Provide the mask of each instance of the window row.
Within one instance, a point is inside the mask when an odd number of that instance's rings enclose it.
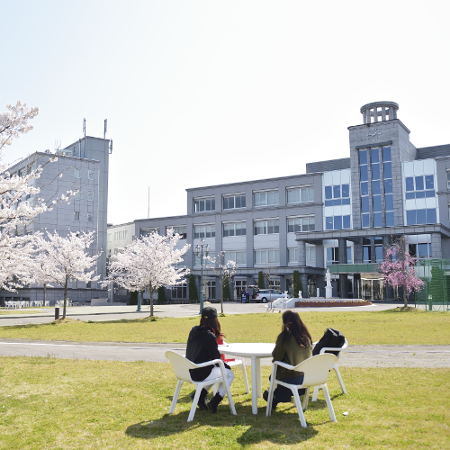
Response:
[[[118,231],[114,232],[114,240],[122,240],[127,238],[127,230],[121,230],[123,231]]]
[[[286,200],[287,204],[305,203],[314,201],[314,187],[299,187],[297,188],[286,188]],[[254,207],[259,207],[275,205],[279,204],[279,190],[266,190],[268,191],[254,192],[253,195],[253,203]],[[246,207],[246,194],[234,194],[232,195],[224,195],[222,198],[222,206],[223,210],[241,209]],[[194,199],[194,213],[202,212],[215,211],[215,197],[209,197]]]
[[[407,225],[415,225],[428,224],[437,223],[437,216],[435,208],[426,209],[408,210],[406,212],[407,221]]]
[[[421,175],[423,176],[407,177],[405,178],[406,190],[406,199],[425,198],[435,197],[434,179],[434,175]]]
[[[74,214],[74,221],[79,221],[80,219],[80,213],[79,211],[75,211]],[[89,222],[93,222],[93,213],[87,213],[87,221]]]
[[[91,169],[90,168],[87,172],[88,179],[93,180],[95,179],[95,170]],[[74,174],[75,178],[81,178],[81,169],[77,168],[74,168]]]
[[[337,215],[337,216],[326,217],[325,220],[325,226],[326,230],[334,230],[349,229],[351,228],[350,223],[350,215],[346,215],[342,216],[341,215]]]
[[[333,185],[325,186],[325,206],[329,206],[348,205],[350,204],[350,188],[349,184],[342,184],[340,185]]]

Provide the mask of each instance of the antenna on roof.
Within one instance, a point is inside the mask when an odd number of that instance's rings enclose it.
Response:
[[[83,122],[83,134],[85,138],[86,136],[86,120],[84,117]]]
[[[107,126],[107,119],[105,119],[104,122],[104,139],[106,138]]]

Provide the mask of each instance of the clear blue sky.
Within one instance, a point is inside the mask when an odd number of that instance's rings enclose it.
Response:
[[[364,104],[381,99],[400,103],[399,117],[411,131],[411,140],[417,147],[450,143],[450,34],[448,1],[297,1],[79,0],[0,0],[1,28],[0,108],[19,99],[41,109],[34,123],[35,129],[6,150],[5,161],[12,161],[36,150],[54,149],[56,139],[65,147],[82,136],[82,119],[87,118],[87,135],[103,137],[103,119],[108,118],[108,137],[114,139],[114,151],[110,159],[109,221],[116,224],[147,216],[147,192],[151,188],[151,217],[186,214],[186,188],[304,173],[307,162],[348,156],[348,126],[362,123],[359,108]]]

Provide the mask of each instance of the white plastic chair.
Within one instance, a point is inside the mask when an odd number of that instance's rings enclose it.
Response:
[[[199,364],[194,364],[186,358],[172,351],[167,351],[165,355],[172,365],[175,371],[175,375],[178,380],[175,392],[169,413],[170,414],[174,413],[178,397],[183,383],[186,382],[196,385],[196,390],[192,406],[187,421],[190,422],[193,420],[200,395],[203,388],[208,387],[218,382],[223,382],[226,388],[226,391],[229,403],[230,410],[233,415],[237,415],[235,407],[227,381],[224,363],[221,359],[217,359]],[[222,376],[211,380],[198,382],[192,380],[189,370],[197,368],[204,367],[219,364]]]
[[[293,366],[276,360],[273,365],[268,397],[268,401],[266,411],[266,416],[271,416],[273,397],[277,385],[281,385],[291,390],[298,412],[301,426],[305,428],[307,427],[303,412],[306,411],[309,399],[309,392],[311,387],[320,386],[323,390],[331,422],[337,422],[329,394],[326,382],[330,370],[337,360],[336,356],[332,354],[320,354],[307,359],[296,366]],[[304,373],[304,379],[302,385],[295,385],[286,383],[281,380],[276,379],[278,366]],[[306,389],[304,396],[303,405],[301,404],[298,389]]]
[[[340,352],[347,348],[348,344],[346,337],[345,340],[343,347],[323,347],[321,350],[319,354],[323,354],[328,351],[338,352],[337,353],[337,357],[339,360]],[[347,392],[338,367],[338,362],[335,363],[332,368],[335,372],[338,378],[343,394],[346,394]],[[319,386],[318,386],[314,388],[314,392],[312,397],[312,401],[316,401],[318,396]],[[317,342],[313,343],[313,347],[317,344],[318,340]]]

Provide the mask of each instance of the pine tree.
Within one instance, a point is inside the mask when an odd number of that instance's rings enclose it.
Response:
[[[198,292],[197,287],[195,282],[195,278],[193,274],[190,274],[189,279],[189,302],[192,303],[197,303],[198,301]]]
[[[264,281],[264,275],[262,271],[259,271],[258,276],[258,287],[259,289],[263,289],[265,288]]]

